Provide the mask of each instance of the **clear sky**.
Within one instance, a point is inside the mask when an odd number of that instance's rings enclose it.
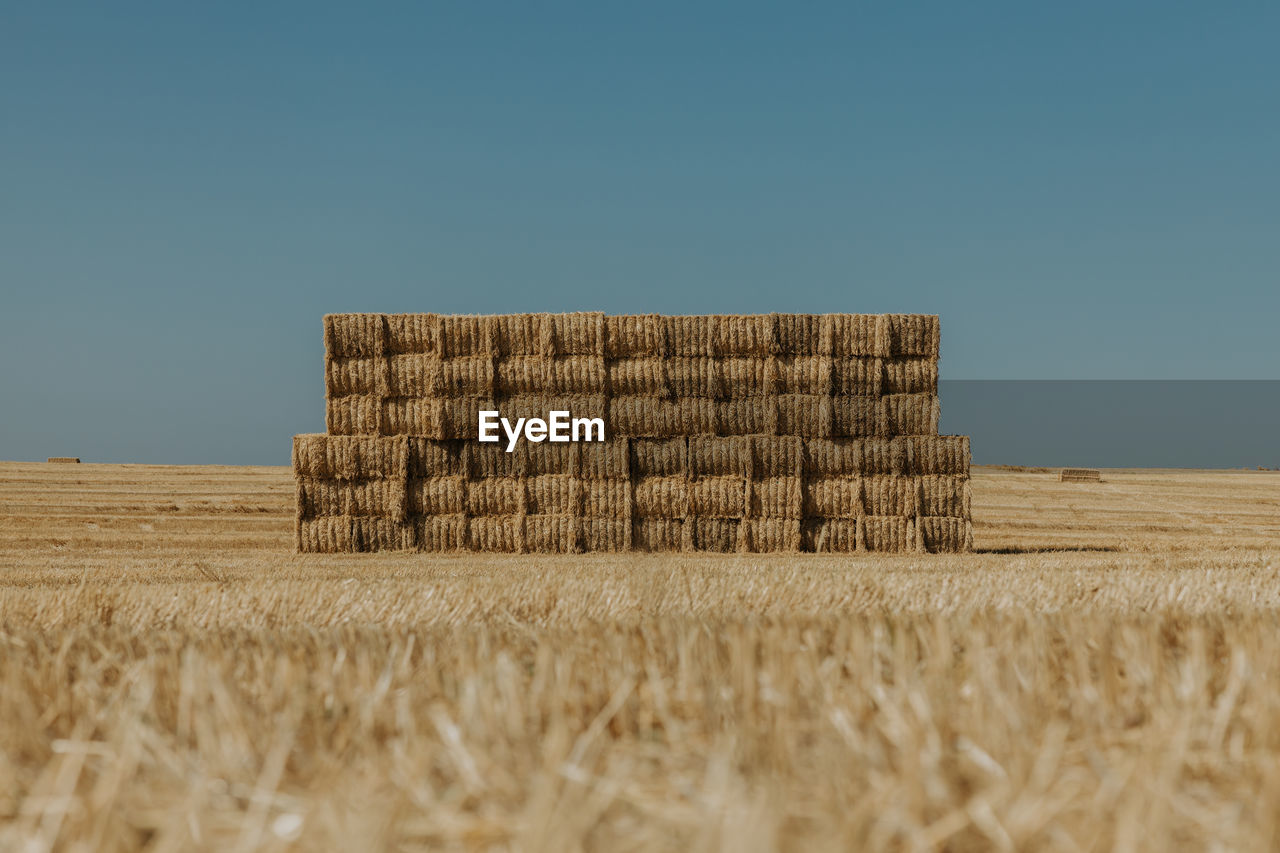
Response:
[[[691,313],[792,311],[927,312],[942,315],[944,379],[1280,378],[1280,4],[1155,2],[806,4],[581,3],[331,4],[313,3],[5,3],[0,25],[0,459],[75,453],[102,461],[285,462],[292,433],[323,430],[322,314],[339,311],[507,312],[524,310]]]

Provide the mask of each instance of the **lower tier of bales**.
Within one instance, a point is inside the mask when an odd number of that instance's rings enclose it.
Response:
[[[559,515],[492,516],[432,515],[395,519],[366,516],[331,516],[297,521],[298,550],[317,553],[350,553],[384,551],[538,553],[673,551],[728,553],[812,552],[939,553],[961,552],[971,547],[972,535],[969,518],[946,517],[865,516],[851,519],[705,518],[588,519]]]

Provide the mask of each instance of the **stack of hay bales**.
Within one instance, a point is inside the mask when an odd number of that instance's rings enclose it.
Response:
[[[325,317],[327,434],[295,437],[294,466],[298,482],[298,548],[303,551],[339,552],[393,549],[552,552],[646,550],[723,551],[961,551],[970,544],[968,437],[937,435],[939,318],[927,315],[610,316],[583,313],[476,316],[347,314]],[[605,421],[605,442],[517,443],[478,441],[479,411],[495,410],[510,421],[560,411]]]

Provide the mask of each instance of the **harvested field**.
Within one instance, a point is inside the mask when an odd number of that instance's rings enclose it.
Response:
[[[295,486],[291,469],[8,464],[0,467],[0,849],[913,850],[1274,849],[1280,792],[1280,472],[1104,471],[1100,484],[1058,483],[1058,473],[971,469],[974,552],[963,554],[439,554],[294,554]],[[761,517],[762,536],[857,536],[838,516],[859,499],[889,506],[906,499],[878,479],[873,494],[834,481],[801,498],[832,508],[832,526],[819,532],[787,517]],[[569,532],[550,514],[535,527],[552,544],[572,535],[614,536],[615,495],[573,495],[555,470],[529,469],[538,509],[583,499],[601,507],[597,525]],[[682,496],[655,443],[646,500],[729,505],[748,496],[710,479]],[[445,483],[404,496],[377,491],[315,500],[462,501]],[[641,524],[644,536],[694,535],[722,544],[743,531],[718,522],[682,530]],[[938,507],[964,499],[944,474],[920,470]],[[358,472],[358,455],[315,462]],[[485,504],[510,500],[497,492],[465,497]],[[777,483],[751,496],[766,507]],[[900,536],[888,522],[873,535]]]

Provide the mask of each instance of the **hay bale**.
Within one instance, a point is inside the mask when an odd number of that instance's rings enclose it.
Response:
[[[464,457],[466,477],[475,480],[493,478],[514,478],[526,474],[525,465],[526,455],[513,452],[508,454],[502,445],[495,443],[467,442],[464,446]]]
[[[691,469],[689,464],[688,451],[688,438],[642,439],[629,440],[629,470],[633,479],[654,476],[672,476],[687,477]]]
[[[799,476],[803,473],[804,453],[804,443],[801,438],[793,436],[754,435],[749,437],[748,443],[751,463],[750,476],[756,479],[784,476]]]
[[[531,514],[524,517],[524,549],[536,553],[571,553],[577,538],[576,530],[577,522],[572,516],[560,514]]]
[[[576,312],[546,315],[550,323],[551,337],[551,350],[547,355],[591,355],[604,356],[606,333],[603,312]]]
[[[1059,482],[1101,482],[1100,471],[1095,469],[1069,468],[1065,468],[1060,471]]]
[[[967,477],[955,475],[922,475],[914,478],[918,488],[918,514],[923,516],[954,517],[968,517],[970,513],[970,485]]]
[[[690,515],[702,517],[740,517],[746,504],[746,481],[740,476],[709,476],[688,483],[687,508]],[[672,515],[683,514],[673,512]]]
[[[371,357],[384,353],[382,332],[384,323],[382,314],[330,314],[323,317],[324,338],[326,354],[333,357]]]
[[[885,409],[885,435],[897,436],[914,435],[937,435],[940,408],[937,396],[932,394],[901,394],[899,395],[888,395],[882,398]]]
[[[293,437],[292,463],[295,476],[303,478],[349,480],[390,479],[403,480],[407,477],[409,442],[403,437],[353,436],[336,436],[321,434],[304,434]]]
[[[748,476],[748,467],[750,460],[750,449],[747,439],[741,436],[691,436],[688,441],[688,451],[689,473],[691,477]]]
[[[465,511],[464,496],[467,487],[462,476],[441,476],[439,477],[417,478],[410,479],[408,489],[408,510],[411,515],[458,515]]]
[[[937,357],[921,356],[900,356],[880,360],[882,371],[881,386],[884,394],[938,394],[938,361]]]
[[[578,520],[579,531],[578,535],[581,548],[589,552],[618,552],[629,550],[630,521],[608,518],[589,518]]]
[[[808,552],[825,553],[851,553],[859,550],[858,523],[856,519],[827,518],[805,519],[801,529],[801,550]]]
[[[887,412],[883,404],[883,398],[852,396],[836,396],[831,399],[833,416],[832,437],[878,437],[887,436]]]
[[[605,337],[605,356],[610,359],[635,358],[648,358],[660,355],[662,349],[663,329],[660,315],[621,315],[604,317]]]
[[[690,503],[690,482],[683,476],[647,476],[634,479],[632,486],[632,512],[635,517],[644,519],[653,518],[679,519],[683,517]]]
[[[350,519],[345,517],[324,517],[303,520],[298,523],[298,551],[305,553],[349,553],[353,552]]]
[[[528,519],[509,516],[497,516],[495,517],[473,517],[467,519],[467,532],[466,549],[473,551],[508,553],[516,553],[525,549],[525,527]]]
[[[378,399],[372,395],[360,394],[329,397],[326,403],[326,430],[329,435],[366,436],[379,434],[379,420],[380,408]]]
[[[832,435],[833,421],[832,397],[825,395],[791,394],[780,394],[775,399],[776,413],[776,432],[781,435],[808,437],[828,437]]]
[[[923,356],[935,358],[939,355],[940,333],[940,323],[937,315],[916,315],[894,314],[885,316],[887,320],[889,340],[887,356]]]
[[[770,315],[714,315],[706,318],[710,333],[712,354],[719,356],[730,356],[761,357],[769,355],[773,350],[773,324]]]
[[[609,479],[619,479],[626,480],[629,476],[629,450],[627,438],[613,438],[603,441],[553,445],[559,447],[576,447],[578,452],[578,466],[577,475],[586,480]]]
[[[711,317],[703,315],[695,316],[663,316],[663,333],[667,347],[667,355],[679,357],[710,357],[714,355],[714,336]]]
[[[426,515],[415,518],[413,522],[417,546],[420,550],[428,552],[455,552],[465,550],[468,544],[467,536],[468,524],[464,515]]]
[[[920,534],[923,550],[932,553],[959,553],[969,550],[972,546],[971,524],[967,518],[951,517],[921,517],[916,520]]]
[[[852,519],[864,514],[864,509],[861,488],[861,476],[825,476],[807,477],[802,480],[802,508],[804,516],[837,519]]]
[[[375,367],[375,359],[360,357],[326,357],[325,368],[325,387],[327,396],[335,397],[356,394],[372,394],[376,390]]]
[[[47,457],[47,463],[64,464],[80,464],[81,461],[79,457]]]
[[[863,514],[869,516],[912,516],[918,513],[917,494],[917,482],[914,478],[903,476],[863,476],[860,489],[863,501]]]
[[[529,476],[525,482],[526,510],[527,514],[548,515],[571,515],[575,510],[576,497],[573,477],[560,474]]]
[[[387,350],[392,355],[410,354],[439,357],[442,353],[440,337],[442,324],[439,314],[394,314],[384,315]]]
[[[466,455],[468,446],[473,442],[458,439],[442,440],[410,436],[407,440],[408,458],[407,462],[409,475],[414,478],[451,477],[461,477],[467,475]]]
[[[495,374],[495,391],[500,394],[559,394],[580,395],[603,394],[606,388],[606,374],[605,361],[602,356],[577,355],[549,357],[520,355],[498,359]],[[545,410],[540,416],[545,417]]]
[[[802,522],[798,519],[772,518],[750,518],[742,520],[741,525],[746,532],[745,539],[745,546],[740,549],[756,553],[791,552],[800,550],[802,545]]]
[[[879,517],[867,516],[858,520],[866,550],[874,552],[907,552],[915,549],[915,528],[913,519],[899,516]]]
[[[745,435],[763,434],[772,435],[778,433],[778,415],[775,399],[770,396],[754,396],[752,397],[723,399],[713,402],[716,414],[717,433],[721,435]]]
[[[606,360],[606,389],[610,397],[619,396],[668,396],[668,391],[665,383],[666,367],[666,360],[655,357],[627,357]]]
[[[748,513],[753,517],[800,519],[803,515],[803,504],[801,478],[792,476],[772,476],[752,480]]]
[[[631,513],[630,500],[630,485],[627,481],[603,479],[599,480],[576,480],[576,488],[580,504],[574,508],[576,515],[585,519],[628,519]]]
[[[737,550],[740,520],[736,519],[695,517],[688,521],[692,529],[691,546],[693,550],[721,553],[730,553]],[[687,550],[688,538],[681,550]]]
[[[904,438],[907,453],[906,468],[908,473],[917,475],[934,474],[943,474],[968,476],[970,467],[970,442],[968,436],[912,436]]]
[[[881,396],[885,372],[882,366],[884,359],[868,356],[853,356],[831,360],[831,382],[826,389],[815,389],[815,394],[824,392],[839,396],[876,397]]]
[[[329,516],[383,516],[402,520],[407,516],[408,508],[405,482],[401,480],[345,480],[298,477],[297,482],[297,512],[302,519]]]
[[[466,482],[464,491],[465,499],[465,513],[470,516],[516,516],[523,508],[523,496],[521,492],[521,481],[511,477],[496,476],[470,479]]]
[[[636,519],[632,526],[632,546],[636,549],[644,551],[682,551],[684,539],[684,522],[677,518],[654,517]]]
[[[668,399],[656,397],[615,397],[607,399],[606,436],[645,437],[657,438],[703,434],[715,434],[717,421],[715,401],[705,398],[684,397]]]
[[[380,551],[413,550],[417,549],[417,542],[415,526],[411,521],[379,517],[350,517],[351,531],[350,547],[353,552],[364,553]]]

